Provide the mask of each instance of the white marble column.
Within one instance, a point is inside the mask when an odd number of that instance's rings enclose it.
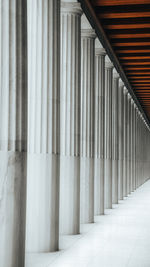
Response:
[[[134,102],[134,173],[135,179],[134,177],[135,181],[135,189],[134,187],[135,191],[137,187],[137,178],[136,180],[137,176],[136,163],[136,142],[137,128],[137,114],[136,105]]]
[[[138,188],[139,184],[138,178],[139,174],[139,170],[138,167],[139,169],[138,155],[138,151],[139,147],[138,142],[139,144],[139,137],[138,139],[139,135],[139,131],[137,130],[139,130],[138,119],[138,109],[136,105],[136,139],[135,137],[136,143],[136,152],[135,150],[136,154],[136,190]]]
[[[133,180],[132,173],[132,140],[133,142],[132,137],[132,115],[133,117],[132,110],[132,98],[130,98],[130,106],[129,121],[129,128],[130,128],[129,132],[130,130],[129,135],[130,140],[129,155],[129,175],[130,179],[129,188],[129,193],[133,192],[132,191],[132,178]]]
[[[104,150],[105,160],[104,164],[105,166],[104,172],[105,186],[105,208],[112,208],[112,91],[113,71],[113,65],[108,56],[106,56],[105,67],[105,146],[105,152]]]
[[[80,231],[80,97],[81,57],[81,18],[82,10],[80,4],[76,1],[71,1],[69,2],[65,0],[61,2],[61,80],[60,103],[61,140],[60,145],[61,150],[60,153],[61,157],[60,158],[60,233],[65,234],[78,234]]]
[[[132,177],[131,184],[131,190],[133,193],[134,189],[134,182],[135,184],[134,179],[134,102],[132,98],[131,103],[131,179]]]
[[[127,97],[128,92],[125,86],[123,89],[123,197],[126,197],[127,195],[127,108],[128,104],[127,102],[128,100]]]
[[[131,190],[130,192],[131,182],[131,171],[130,156],[131,147],[131,143],[130,132],[131,134],[130,127],[130,121],[131,117],[130,119],[131,113],[131,96],[128,92],[127,99],[127,195],[130,194]]]
[[[113,69],[113,77],[112,96],[112,203],[114,204],[118,204],[118,170],[119,164],[118,166],[119,146],[119,130],[118,132],[119,123],[118,119],[119,119],[118,109],[119,105],[119,82],[119,75],[115,69]]]
[[[60,5],[59,1],[53,0],[28,0],[28,53],[29,63],[28,61],[29,71],[28,83],[29,89],[29,122],[28,165],[27,198],[27,233],[26,244],[27,252],[48,252],[58,250],[59,222],[59,163],[60,157],[59,152],[60,148],[59,141],[60,130],[59,119],[59,108],[60,96],[59,79],[60,73],[59,68],[60,48],[59,50],[60,36],[59,37],[60,29],[59,21],[60,13]]]
[[[94,100],[95,90],[94,85],[95,75],[94,71],[95,65],[95,39],[96,35],[94,30],[91,27],[85,15],[82,15],[81,24],[81,29],[82,27],[81,34],[81,171],[80,175],[81,179],[81,194],[80,192],[81,199],[80,203],[81,213],[81,223],[92,223],[94,220],[94,116]]]
[[[124,185],[123,180],[123,158],[124,150],[123,152],[124,146],[124,138],[124,125],[123,121],[124,117],[123,111],[124,113],[124,94],[123,90],[124,88],[124,84],[121,79],[119,82],[119,88],[118,105],[119,123],[119,129],[118,127],[119,132],[118,136],[119,148],[119,152],[118,170],[118,184],[119,190],[118,188],[119,194],[119,199],[122,200],[123,198],[123,189]]]
[[[24,267],[25,245],[25,220],[26,199],[27,153],[27,71],[27,10],[26,1],[6,0],[0,0],[0,48],[0,101],[1,99],[0,108],[0,267]]]
[[[105,92],[105,57],[106,53],[104,48],[101,45],[98,39],[99,38],[96,38],[95,45],[95,151],[94,162],[95,166],[94,183],[94,203],[95,215],[99,215],[104,214],[104,137],[105,139],[104,130],[104,108],[105,100],[104,96]]]

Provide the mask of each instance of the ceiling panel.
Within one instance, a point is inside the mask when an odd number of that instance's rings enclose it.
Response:
[[[126,76],[142,106],[150,120],[150,0],[145,0],[141,1],[137,0],[89,0],[100,23],[112,47],[114,52],[118,59],[126,75]]]

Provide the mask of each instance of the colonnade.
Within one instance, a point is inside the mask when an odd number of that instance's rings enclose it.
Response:
[[[0,197],[0,265],[4,267],[24,267],[25,252],[51,252],[59,249],[59,234],[80,234],[80,223],[94,223],[94,215],[101,215],[105,213],[105,209],[110,208],[132,192],[149,178],[150,168],[150,128],[124,84],[99,40],[95,32],[82,10],[80,3],[75,0],[56,0],[39,0],[19,1],[0,0],[0,60],[1,64],[0,81]]]

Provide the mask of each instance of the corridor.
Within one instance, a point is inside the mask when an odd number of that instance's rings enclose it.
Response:
[[[122,201],[119,201],[119,205],[113,205],[113,209],[106,210],[104,216],[99,216],[95,217],[95,224],[86,224],[82,226],[80,235],[74,236],[61,237],[60,242],[60,250],[59,252],[43,254],[27,254],[26,267],[100,267],[150,267],[150,189],[150,180],[149,180]]]

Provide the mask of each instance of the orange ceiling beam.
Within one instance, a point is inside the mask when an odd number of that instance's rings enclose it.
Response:
[[[123,0],[92,0],[91,2],[93,6],[113,6],[122,5],[126,5],[141,4],[141,1],[137,0],[125,0],[127,1]],[[149,0],[143,0],[142,3],[143,4],[149,4],[150,2]]]
[[[118,24],[112,24],[104,25],[104,29],[111,29],[109,30],[116,29],[141,29],[150,28],[150,23],[146,24],[142,23],[144,24],[122,24],[116,25]]]
[[[121,13],[117,12],[119,13],[115,12],[109,12],[107,13],[102,13],[98,14],[98,17],[101,19],[111,19],[116,18],[114,19],[119,18],[131,18],[150,17],[150,12],[126,12],[122,13],[121,11]]]

